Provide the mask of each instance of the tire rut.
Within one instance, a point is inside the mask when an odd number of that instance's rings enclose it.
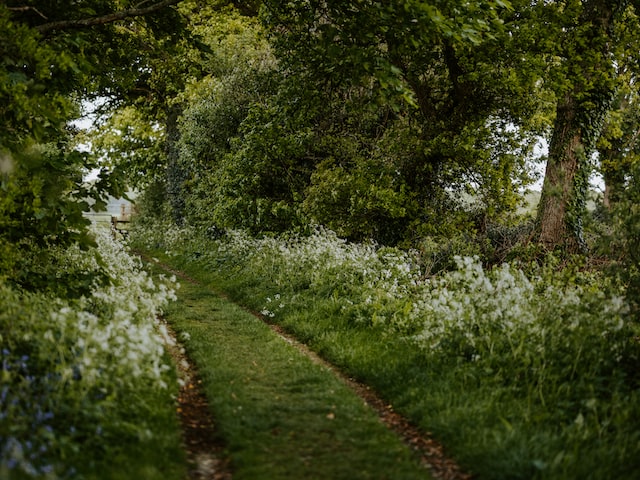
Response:
[[[188,473],[188,480],[232,480],[232,475],[230,465],[230,460],[225,453],[225,446],[216,436],[215,423],[195,365],[188,357],[184,349],[180,344],[174,331],[167,323],[161,320],[169,336],[173,342],[165,345],[175,364],[178,371],[180,386],[178,398],[177,414],[180,422],[187,459],[191,467]]]

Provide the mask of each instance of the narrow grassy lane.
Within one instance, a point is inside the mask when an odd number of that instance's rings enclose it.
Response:
[[[227,447],[234,479],[420,479],[431,478],[416,456],[393,432],[389,431],[370,407],[327,368],[314,362],[280,337],[256,317],[200,285],[183,281],[178,300],[166,313],[166,317],[184,341],[188,354],[197,366],[212,412],[217,433]]]

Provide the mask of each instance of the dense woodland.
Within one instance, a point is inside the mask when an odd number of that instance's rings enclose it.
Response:
[[[145,192],[152,212],[207,229],[246,228],[255,233],[281,232],[320,223],[353,241],[372,239],[383,244],[416,247],[426,237],[498,241],[499,261],[515,243],[568,253],[600,254],[598,241],[611,230],[616,209],[633,196],[637,135],[638,20],[633,2],[361,2],[151,2],[85,1],[69,7],[58,2],[10,2],[2,6],[3,42],[2,138],[4,183],[2,249],[11,252],[26,237],[41,244],[83,241],[85,199],[123,191],[127,185]],[[530,221],[513,217],[525,191],[544,169],[541,201]],[[598,192],[596,216],[586,210],[590,175],[596,170],[604,179],[604,192]],[[96,121],[90,132],[78,132],[70,121],[92,110]],[[89,186],[82,179],[91,168],[100,168],[99,180]],[[76,148],[80,143],[91,145],[90,154]],[[548,143],[548,155],[535,146]],[[622,244],[625,232],[614,233]]]
[[[214,240],[239,229],[257,238],[314,234],[319,226],[348,241],[409,250],[432,259],[426,277],[456,269],[455,256],[475,256],[488,268],[507,262],[551,266],[554,272],[589,272],[598,279],[590,288],[626,299],[628,320],[636,323],[640,301],[640,108],[640,4],[637,0],[477,1],[269,0],[241,1],[195,0],[5,0],[0,7],[0,286],[8,299],[0,318],[10,319],[12,305],[28,305],[32,294],[79,303],[97,286],[114,281],[99,253],[81,269],[61,251],[93,252],[98,243],[84,212],[104,206],[109,195],[120,196],[130,189],[137,189],[140,223],[169,222],[178,228],[192,228]],[[8,359],[30,348],[20,339],[2,351]],[[3,323],[0,341],[10,340],[17,330]],[[539,203],[527,205],[528,192],[541,188]],[[92,126],[81,129],[75,121],[90,118]],[[590,185],[594,174],[601,178],[602,189]],[[11,450],[0,444],[0,459]],[[639,341],[628,336],[635,353]]]
[[[587,207],[590,174],[595,170],[604,177],[605,192],[597,199],[599,219],[607,218],[633,190],[638,123],[636,116],[638,28],[634,2],[386,2],[214,2],[76,2],[72,8],[55,2],[13,2],[3,5],[3,172],[12,174],[3,206],[3,248],[11,249],[18,237],[63,243],[82,237],[83,198],[134,187],[146,191],[157,214],[160,199],[168,198],[168,211],[175,221],[211,228],[247,228],[256,233],[279,232],[321,223],[350,240],[372,239],[387,245],[416,246],[425,236],[487,235],[493,227],[514,225],[513,214],[536,170],[544,168],[542,198],[522,242],[573,253],[594,251]],[[70,122],[88,109],[96,111],[94,129],[79,134]],[[82,183],[84,172],[100,167],[99,181],[89,187]],[[542,141],[548,144],[548,156],[534,147]],[[91,153],[80,153],[78,143],[89,143]]]

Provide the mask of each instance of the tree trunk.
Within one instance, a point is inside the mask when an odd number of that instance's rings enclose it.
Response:
[[[176,225],[180,226],[184,225],[185,202],[183,189],[183,185],[186,179],[186,172],[184,167],[180,161],[178,143],[180,139],[180,132],[178,124],[178,119],[182,111],[182,107],[178,104],[169,107],[167,114],[165,129],[166,128],[165,152],[167,159],[167,193],[173,221]]]
[[[588,189],[588,179],[591,172],[590,157],[602,129],[604,119],[610,107],[615,83],[615,74],[610,53],[610,44],[613,40],[612,29],[615,12],[624,7],[625,1],[591,0],[583,3],[583,9],[579,19],[579,30],[567,34],[575,36],[567,39],[566,64],[569,79],[573,86],[559,96],[541,198],[538,210],[534,238],[549,250],[561,246],[572,252],[583,246],[582,227]]]
[[[603,175],[604,179],[603,206],[607,211],[610,211],[613,204],[614,203],[613,198],[615,197],[616,193],[615,194],[616,189],[614,186],[614,182],[610,179],[606,173]]]
[[[568,228],[567,216],[576,192],[574,183],[579,169],[584,161],[582,149],[582,136],[579,130],[575,128],[577,112],[576,100],[569,94],[558,102],[555,122],[549,149],[549,158],[547,163],[543,187],[537,217],[537,240],[546,247],[551,248],[566,242],[571,249],[579,245],[578,239],[579,233],[573,228]]]

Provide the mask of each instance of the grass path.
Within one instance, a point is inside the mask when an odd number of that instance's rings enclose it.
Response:
[[[403,439],[380,420],[380,415],[368,402],[376,403],[375,396],[364,387],[350,382],[299,344],[271,327],[249,312],[218,295],[210,289],[196,282],[183,281],[177,300],[166,312],[166,318],[181,338],[186,334],[190,337],[185,343],[187,354],[195,364],[214,419],[216,441],[224,443],[234,479],[426,479],[433,478],[424,461]],[[405,432],[406,440],[415,447],[425,447],[424,440],[379,400],[377,407],[387,421]],[[437,446],[427,445],[431,449],[432,463],[439,466],[438,478],[464,478],[452,463],[433,457],[439,455]]]

